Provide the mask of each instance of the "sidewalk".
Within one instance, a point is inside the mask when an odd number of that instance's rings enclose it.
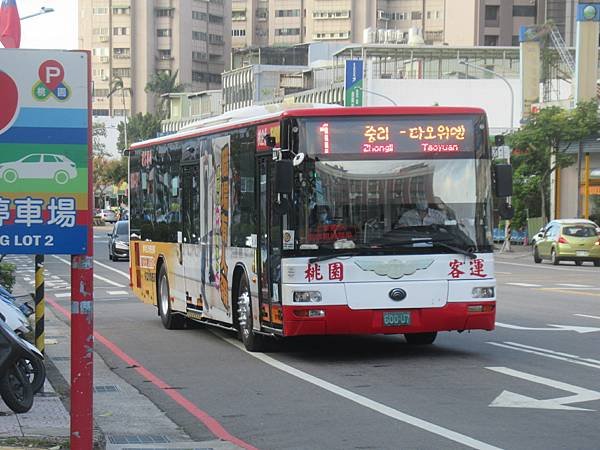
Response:
[[[501,252],[502,244],[499,244],[494,244],[494,257],[499,260],[513,260],[517,261],[526,260],[532,260],[532,245],[519,245],[511,244],[511,252]]]
[[[111,450],[131,449],[176,450],[208,449],[227,450],[240,448],[228,442],[220,440],[195,442],[144,395],[110,370],[101,357],[94,353],[94,434],[95,448]],[[25,414],[15,415],[0,399],[0,449],[5,448],[68,448],[70,436],[69,397],[70,365],[70,326],[50,308],[46,306],[45,321],[47,380],[42,392],[36,396],[31,410]],[[17,284],[14,290],[16,295],[27,293],[26,288]]]

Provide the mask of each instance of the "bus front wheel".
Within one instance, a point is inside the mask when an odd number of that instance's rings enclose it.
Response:
[[[431,332],[427,333],[409,333],[403,334],[408,344],[415,345],[427,345],[432,344],[435,340],[437,336],[437,332]]]
[[[170,295],[168,278],[166,269],[164,264],[160,267],[157,290],[157,296],[159,312],[163,326],[170,330],[183,328],[185,320],[184,316],[177,315],[172,312],[170,301]]]
[[[258,334],[253,330],[252,303],[249,285],[247,277],[243,275],[239,283],[237,294],[237,316],[239,337],[246,349],[250,352],[258,352],[263,351],[265,344],[265,337]]]

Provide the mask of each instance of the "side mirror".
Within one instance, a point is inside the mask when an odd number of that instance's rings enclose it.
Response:
[[[280,160],[276,162],[275,187],[275,191],[280,194],[292,194],[293,190],[293,180],[294,168],[292,160]]]
[[[498,164],[494,166],[495,184],[495,195],[498,197],[508,197],[512,195],[513,179],[512,170],[512,166],[509,164]]]

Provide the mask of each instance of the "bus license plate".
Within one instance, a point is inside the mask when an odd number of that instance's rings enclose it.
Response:
[[[405,311],[401,312],[396,311],[394,312],[383,312],[383,326],[401,326],[410,325],[411,319],[410,312]]]

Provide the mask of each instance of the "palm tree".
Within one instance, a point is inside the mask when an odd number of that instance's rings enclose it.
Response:
[[[121,93],[123,106],[124,126],[124,149],[127,149],[128,144],[127,133],[127,115],[125,101],[125,91],[129,92],[130,98],[132,95],[132,89],[124,86],[123,79],[119,76],[115,76],[109,93],[106,98],[109,98],[118,91],[122,92]]]
[[[173,73],[166,71],[157,71],[152,77],[145,87],[145,92],[155,94],[157,98],[159,107],[157,111],[160,117],[163,117],[165,113],[165,109],[167,98],[164,94],[183,92],[185,88],[185,84],[177,82],[178,74],[178,69]]]

